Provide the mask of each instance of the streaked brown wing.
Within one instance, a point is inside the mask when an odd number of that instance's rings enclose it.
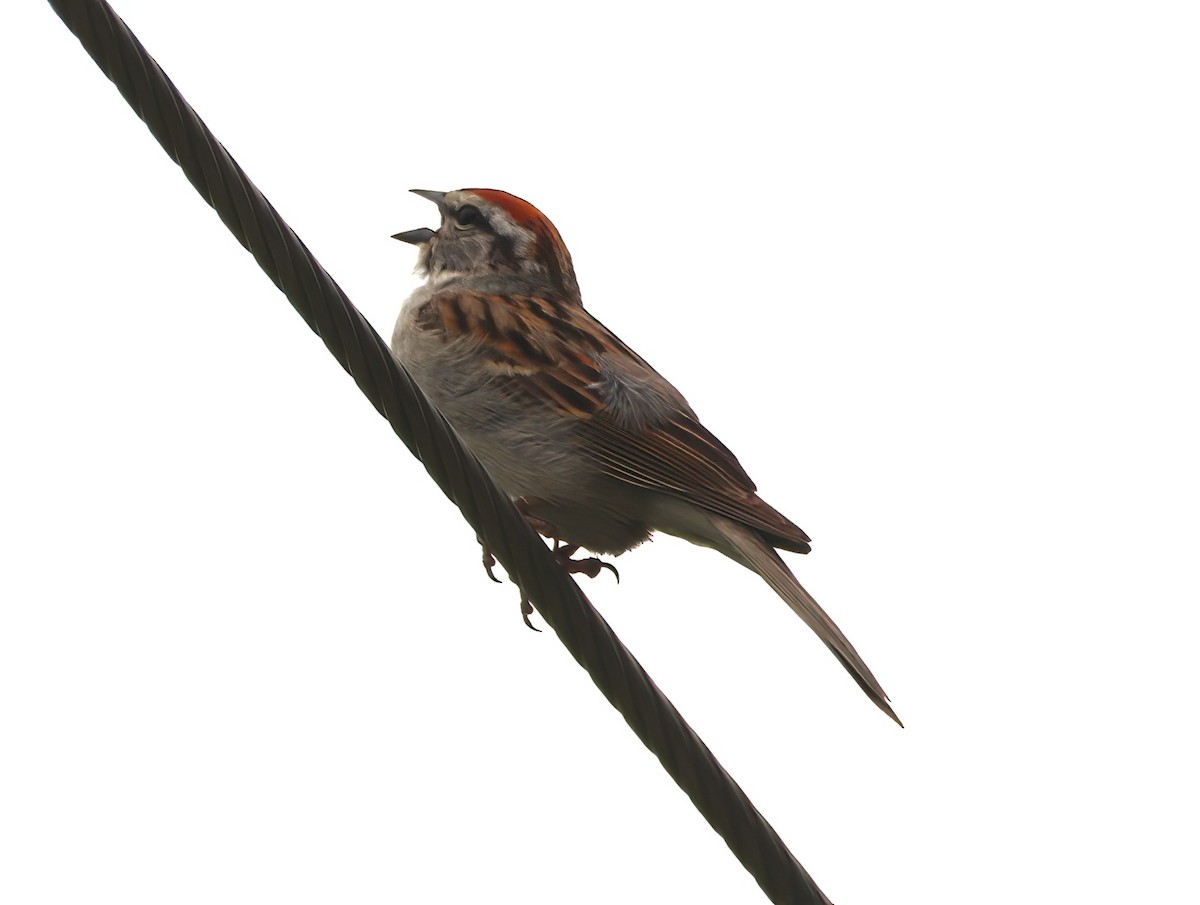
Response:
[[[591,441],[590,451],[609,475],[636,485],[673,494],[761,531],[773,546],[801,553],[809,552],[809,538],[801,529],[758,497],[754,485],[732,453],[688,411],[676,411],[667,421],[635,430],[624,427],[603,410],[582,426],[582,434]]]
[[[510,297],[464,292],[442,296],[436,315],[447,338],[476,338],[507,392],[527,394],[580,419],[580,434],[601,469],[609,476],[634,485],[675,495],[763,532],[771,545],[798,552],[809,552],[808,539],[804,532],[758,497],[755,486],[731,451],[702,425],[682,395],[640,357],[578,305],[544,294]]]

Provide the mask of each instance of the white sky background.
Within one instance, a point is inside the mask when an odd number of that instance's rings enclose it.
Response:
[[[555,221],[572,249],[588,307],[676,383],[776,505],[815,538],[814,553],[790,561],[881,677],[908,729],[892,726],[763,582],[713,553],[666,538],[620,559],[622,582],[588,581],[584,589],[836,903],[1183,902],[1196,899],[1197,461],[1200,150],[1196,11],[1188,4],[832,4],[796,10],[751,1],[717,11],[615,3],[583,13],[564,5],[120,1],[116,7],[202,116],[379,331],[389,336],[416,254],[389,234],[436,222],[434,209],[406,189],[493,185],[527,197]],[[758,887],[551,635],[521,625],[515,589],[486,581],[472,531],[170,161],[46,4],[10,8],[0,62],[5,89],[3,483],[0,489],[0,900],[7,902],[764,902]]]

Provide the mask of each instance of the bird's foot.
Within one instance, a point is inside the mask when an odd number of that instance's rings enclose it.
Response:
[[[616,567],[595,557],[571,558],[580,550],[580,545],[564,543],[559,537],[556,527],[547,521],[532,515],[529,510],[532,503],[524,498],[520,498],[514,501],[516,507],[537,532],[553,540],[553,552],[557,560],[569,574],[582,574],[595,579],[603,569],[610,570],[619,583],[620,577]],[[479,538],[482,548],[482,563],[489,577],[496,583],[503,583],[493,573],[497,561],[488,546]],[[522,589],[520,604],[520,611],[524,622],[532,630],[541,631],[531,624],[530,618],[534,610],[528,597]]]
[[[534,609],[526,594],[522,592],[520,604],[520,609],[522,618],[527,627],[536,632],[542,631],[534,626],[529,617],[534,613]]]
[[[620,580],[619,573],[615,566],[596,557],[588,557],[577,559],[571,558],[580,549],[578,544],[561,544],[556,538],[554,549],[554,555],[569,574],[583,574],[590,578],[597,578],[603,568],[612,572],[619,584]]]
[[[489,578],[496,583],[503,583],[500,579],[496,577],[493,570],[497,563],[496,559],[487,545],[481,538],[477,538],[481,545],[482,549],[482,560],[483,566]]]

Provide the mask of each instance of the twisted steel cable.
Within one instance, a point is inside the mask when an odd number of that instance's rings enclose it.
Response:
[[[532,601],[541,616],[726,843],[775,904],[802,905],[830,903],[776,833],[604,621],[543,543],[394,359],[389,348],[208,129],[126,25],[103,0],[49,0],[53,8],[242,245],[246,247],[425,468]]]

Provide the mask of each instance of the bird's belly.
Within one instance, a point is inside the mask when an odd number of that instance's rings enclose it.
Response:
[[[496,374],[470,346],[458,340],[448,342],[413,322],[417,315],[407,304],[398,322],[392,345],[393,353],[496,482],[511,498],[528,500],[528,513],[552,524],[559,539],[610,555],[631,548],[649,537],[646,525],[628,516],[629,506],[622,494],[632,491],[602,474],[573,437],[575,422],[538,400],[502,389]]]
[[[446,341],[436,333],[421,329],[413,323],[416,316],[405,307],[391,345],[396,357],[501,487],[514,497],[536,494],[566,495],[579,469],[564,453],[566,425],[543,405],[502,391],[496,375],[469,344],[460,340]]]

